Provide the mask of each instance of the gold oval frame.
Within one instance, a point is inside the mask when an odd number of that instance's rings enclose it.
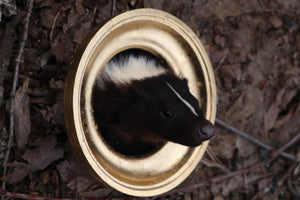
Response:
[[[194,169],[203,155],[208,145],[208,140],[197,148],[192,148],[169,142],[154,154],[138,158],[127,157],[119,154],[108,148],[99,135],[93,116],[92,101],[92,91],[97,77],[107,62],[116,54],[126,49],[139,48],[150,52],[164,59],[175,72],[182,75],[188,79],[191,93],[196,96],[207,119],[214,123],[216,111],[216,87],[212,68],[206,52],[199,39],[188,26],[177,18],[165,12],[153,9],[138,9],[120,14],[109,21],[86,40],[81,46],[78,54],[69,70],[66,82],[64,103],[66,127],[70,141],[76,153],[90,172],[97,178],[112,187],[126,194],[137,196],[155,196],[166,192],[172,189],[182,182]]]

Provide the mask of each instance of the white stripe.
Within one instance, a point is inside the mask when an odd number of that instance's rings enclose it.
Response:
[[[122,58],[125,60],[112,60],[108,62],[101,73],[97,83],[98,87],[104,88],[103,81],[106,80],[111,81],[117,84],[123,84],[130,83],[134,80],[144,80],[142,79],[158,76],[162,74],[166,73],[166,70],[160,66],[156,66],[155,64],[155,60],[149,60],[144,56],[136,57],[131,55],[127,58]]]
[[[191,110],[194,115],[198,116],[198,115],[195,110],[186,100],[181,97],[179,93],[177,93],[175,89],[167,82],[166,85],[167,83],[168,87],[172,88],[171,89],[182,102]]]

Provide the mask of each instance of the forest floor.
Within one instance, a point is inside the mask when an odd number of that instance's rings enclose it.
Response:
[[[115,1],[103,0],[96,1],[90,0],[35,0],[31,12],[28,1],[10,0],[0,2],[0,146],[1,180],[2,184],[1,195],[8,198],[21,197],[29,199],[36,199],[44,197],[59,198],[108,198],[133,199],[101,184],[88,174],[75,157],[68,141],[64,122],[63,109],[64,84],[69,66],[79,45],[92,28],[116,15],[131,9],[146,7],[156,8],[175,15],[191,27],[199,37],[210,57],[215,75],[218,93],[216,133],[210,142],[208,150],[203,159],[189,177],[171,193],[165,196],[149,198],[150,199],[212,199],[216,200],[229,199],[300,199],[300,144],[299,140],[300,126],[300,0],[251,0],[247,1],[221,0],[174,0],[170,1],[150,0],[119,0]],[[222,121],[275,149],[270,151],[257,145],[225,128]],[[298,162],[277,155],[283,151],[298,159]],[[15,70],[19,64],[18,80],[17,85],[13,85]],[[12,124],[14,132],[12,143],[8,142]],[[21,41],[26,41],[24,49],[20,51]],[[14,102],[14,112],[11,112],[11,102]],[[27,13],[31,14],[30,20],[26,20]],[[28,38],[22,37],[28,33]],[[7,163],[7,169],[2,165]]]

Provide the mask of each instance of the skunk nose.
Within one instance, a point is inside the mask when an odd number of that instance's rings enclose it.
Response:
[[[210,139],[214,134],[214,129],[213,125],[209,123],[210,124],[206,124],[199,127],[201,128],[198,128],[198,134],[201,140],[202,141]]]

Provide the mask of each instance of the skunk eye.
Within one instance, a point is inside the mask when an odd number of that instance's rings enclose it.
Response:
[[[168,118],[169,119],[173,117],[175,115],[169,110],[163,110],[162,112],[161,110],[161,114],[164,118]]]

